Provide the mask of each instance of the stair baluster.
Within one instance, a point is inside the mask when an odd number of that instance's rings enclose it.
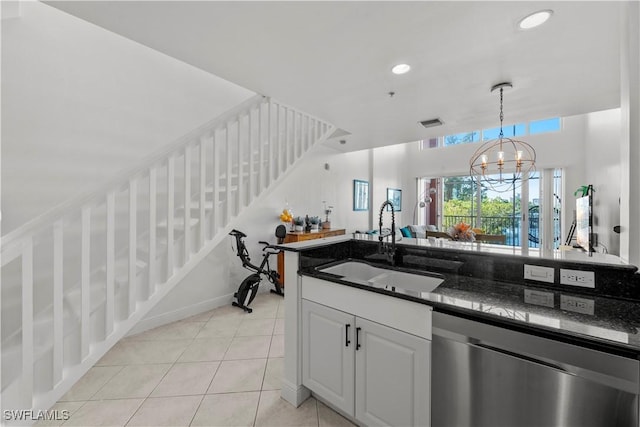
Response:
[[[11,295],[16,305],[7,317],[16,325],[2,324],[11,331],[2,336],[2,392],[1,409],[46,409],[53,404],[95,363],[226,237],[235,219],[284,177],[291,165],[316,143],[326,138],[332,127],[318,119],[259,95],[185,136],[170,147],[152,156],[142,165],[122,174],[100,189],[69,201],[2,238],[1,253],[3,280],[3,294]],[[52,287],[49,299],[43,301],[41,286]],[[34,294],[39,296],[34,307]]]

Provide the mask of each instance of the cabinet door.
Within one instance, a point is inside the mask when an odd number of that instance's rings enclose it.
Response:
[[[375,323],[357,317],[356,346],[356,418],[368,426],[430,426],[430,341]]]
[[[353,315],[302,299],[303,327],[302,339],[303,349],[302,353],[303,361],[303,384],[315,393],[346,413],[353,416],[354,412],[354,349],[353,332],[355,325],[355,319]]]

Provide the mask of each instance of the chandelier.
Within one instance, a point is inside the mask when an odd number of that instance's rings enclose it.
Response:
[[[477,182],[496,192],[504,192],[511,191],[521,186],[522,176],[526,176],[535,170],[536,153],[532,146],[525,142],[505,137],[503,131],[503,88],[513,88],[512,82],[504,82],[492,86],[491,92],[500,89],[500,131],[497,139],[487,141],[478,148],[471,158],[470,163],[470,176]]]

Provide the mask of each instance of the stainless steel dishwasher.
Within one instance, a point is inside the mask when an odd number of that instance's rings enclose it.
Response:
[[[539,427],[638,426],[639,362],[633,359],[593,350],[441,313],[433,312],[433,321],[431,402],[433,427],[500,427],[534,426]]]

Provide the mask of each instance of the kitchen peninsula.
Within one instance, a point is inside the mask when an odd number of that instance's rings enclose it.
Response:
[[[302,232],[288,231],[284,239],[284,243],[293,243],[326,238],[345,235],[345,229],[322,229],[314,232]],[[277,270],[280,276],[280,285],[284,286],[285,281],[284,272],[284,254],[279,252],[277,260]]]
[[[345,236],[325,240],[285,245],[285,275],[290,284],[284,297],[287,321],[285,328],[285,364],[282,397],[298,406],[311,392],[354,421],[368,425],[393,424],[423,425],[426,418],[431,425],[521,425],[533,422],[542,425],[638,425],[638,408],[640,337],[640,281],[637,268],[610,257],[578,258],[580,254],[559,253],[552,258],[504,254],[507,248],[479,243],[437,242],[420,239],[403,239],[394,247],[396,264],[393,268],[379,252],[379,242]],[[333,349],[317,337],[325,335],[342,344]],[[448,364],[461,356],[475,358],[458,367]],[[535,396],[545,410],[537,410],[531,401],[517,396]],[[352,377],[355,371],[355,384],[337,382]],[[326,373],[323,363],[340,367]],[[584,280],[575,287],[560,283]],[[562,413],[563,420],[544,418]],[[436,284],[421,290],[420,282]],[[392,377],[398,380],[393,388],[387,382]],[[400,379],[413,377],[417,381],[403,383]],[[444,371],[451,376],[445,381],[440,377]],[[481,365],[483,373],[469,369]],[[555,407],[562,401],[568,410]],[[489,408],[509,408],[490,412]]]

